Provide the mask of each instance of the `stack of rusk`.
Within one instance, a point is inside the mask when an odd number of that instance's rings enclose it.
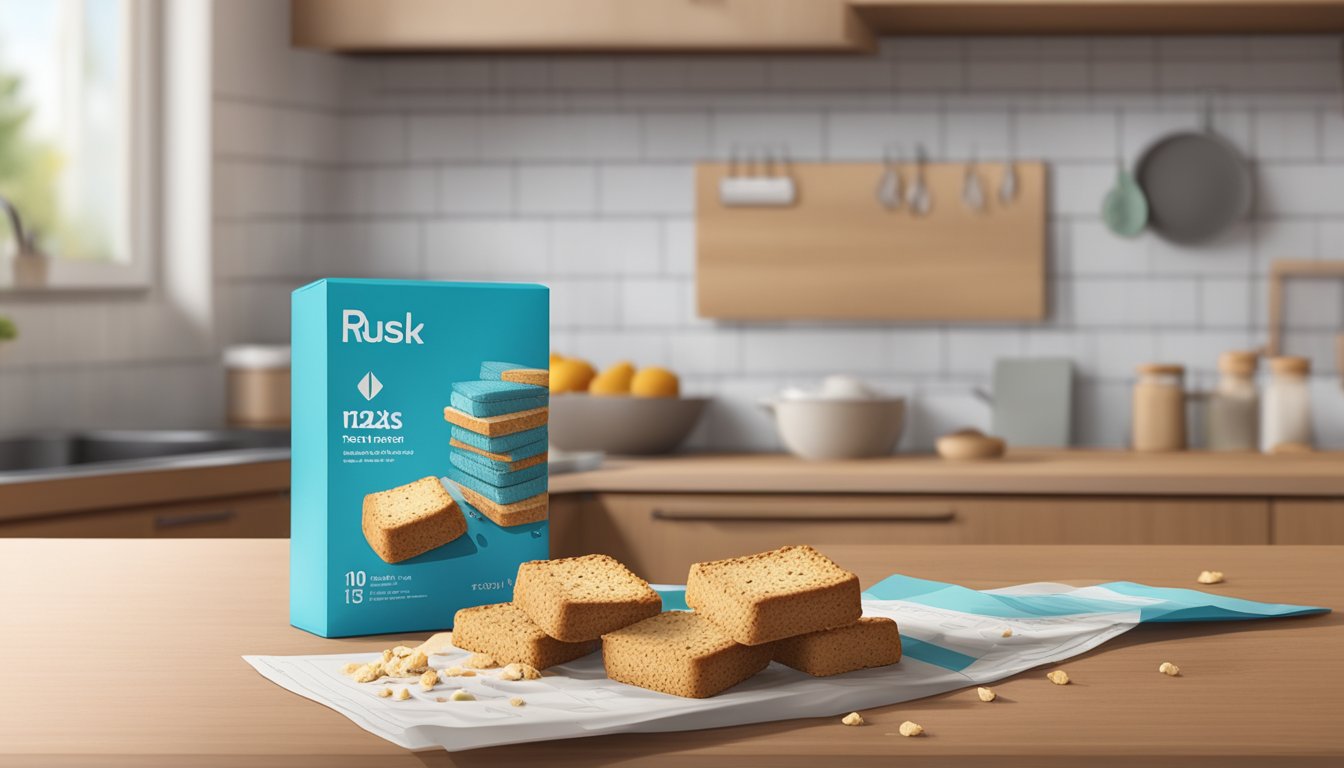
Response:
[[[902,651],[896,623],[888,618],[863,618],[858,578],[809,546],[793,546],[754,555],[691,565],[685,598],[693,612],[666,612],[602,636],[606,673],[612,680],[679,696],[705,699],[754,676],[773,660],[814,676],[826,676],[899,662]]]
[[[445,418],[452,426],[449,477],[459,488],[466,503],[500,526],[514,526],[546,520],[548,508],[547,471],[548,371],[504,362],[483,362],[478,379],[453,383],[450,404],[444,411]]]
[[[461,649],[490,656],[499,665],[522,663],[541,669],[582,657],[597,650],[601,636],[659,614],[662,598],[645,582],[616,560],[606,555],[588,555],[579,557],[520,563],[511,602],[460,609],[454,616],[452,643]]]

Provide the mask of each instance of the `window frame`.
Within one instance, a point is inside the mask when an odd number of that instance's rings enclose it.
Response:
[[[141,290],[151,287],[158,262],[159,242],[158,238],[162,142],[161,65],[164,60],[162,29],[162,0],[128,0],[127,56],[129,89],[128,175],[125,193],[129,201],[127,254],[124,261],[88,261],[45,254],[46,276],[43,285],[19,287],[12,284],[13,257],[0,259],[0,290],[7,294],[43,293],[57,291]]]

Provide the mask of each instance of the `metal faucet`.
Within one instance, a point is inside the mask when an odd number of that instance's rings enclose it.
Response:
[[[9,223],[11,232],[17,247],[13,265],[13,285],[17,288],[37,288],[45,285],[47,278],[47,256],[37,248],[35,235],[25,230],[20,214],[16,206],[4,196],[0,194],[0,207]]]

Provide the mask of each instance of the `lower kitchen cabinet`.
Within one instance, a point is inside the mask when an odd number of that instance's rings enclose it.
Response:
[[[1319,545],[1344,544],[1344,499],[1283,499],[1273,501],[1273,516],[1272,541],[1276,544],[1315,544]]]
[[[283,538],[289,535],[289,496],[286,492],[218,499],[182,504],[173,504],[125,509],[100,510],[68,515],[51,515],[0,522],[0,537],[113,538]]]
[[[551,509],[552,557],[604,552],[627,563],[651,581],[683,582],[690,563],[800,543],[825,544],[1270,544],[1270,501],[1265,499],[1165,498],[851,495],[684,494],[604,493],[554,496]]]

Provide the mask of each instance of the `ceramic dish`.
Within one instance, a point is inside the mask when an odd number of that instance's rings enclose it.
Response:
[[[707,403],[708,398],[650,398],[627,396],[594,396],[586,394],[566,393],[551,395],[549,421],[549,442],[556,449],[573,452],[596,451],[621,455],[650,455],[670,452],[678,447],[696,426]]]

